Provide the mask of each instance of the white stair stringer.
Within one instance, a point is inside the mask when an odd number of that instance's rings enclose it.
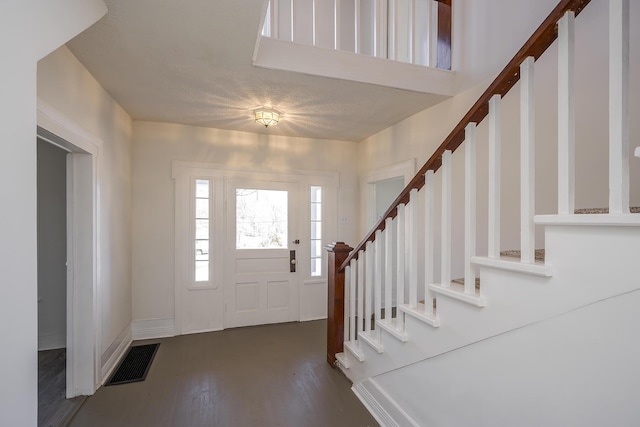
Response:
[[[539,276],[488,266],[479,266],[482,292],[486,300],[486,307],[482,308],[451,298],[438,298],[437,314],[441,324],[439,328],[435,328],[411,316],[405,316],[405,331],[408,342],[402,342],[381,330],[380,343],[385,351],[380,354],[367,346],[362,345],[366,362],[351,367],[344,373],[355,383],[410,364],[445,353],[566,312],[593,302],[640,288],[640,282],[636,273],[637,255],[640,251],[640,214],[636,226],[630,226],[629,221],[623,226],[546,225],[546,261],[554,267],[552,277]]]

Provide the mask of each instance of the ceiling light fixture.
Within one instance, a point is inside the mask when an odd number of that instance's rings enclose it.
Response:
[[[267,108],[262,108],[254,111],[255,115],[255,121],[260,124],[265,126],[265,128],[277,125],[280,117],[281,113],[273,109]]]

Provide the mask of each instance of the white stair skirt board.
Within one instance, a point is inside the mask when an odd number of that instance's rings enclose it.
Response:
[[[373,379],[369,379],[357,384],[352,387],[353,392],[381,426],[408,427],[416,427],[420,426],[387,394]]]
[[[415,308],[408,305],[401,305],[399,308],[401,311],[419,320],[434,327],[440,327],[440,320],[435,316],[430,315],[426,313],[424,308],[424,304],[420,303]]]
[[[471,258],[471,262],[476,265],[500,269],[545,277],[551,277],[553,272],[552,266],[541,262],[529,263],[521,261],[512,257],[491,258],[475,256]]]
[[[380,328],[387,332],[391,335],[396,338],[402,342],[406,342],[408,340],[408,336],[404,331],[404,326],[402,320],[398,318],[395,318],[387,320],[380,320],[376,321],[376,328]]]
[[[360,332],[358,335],[359,340],[369,345],[379,353],[384,353],[384,348],[382,344],[378,339],[379,331],[374,330],[370,332]]]
[[[430,284],[429,289],[433,292],[443,295],[478,307],[484,307],[486,303],[484,296],[477,294],[479,293],[472,294],[468,294],[464,292],[464,286],[452,282],[450,287],[444,287],[439,284]]]
[[[338,363],[341,367],[345,369],[349,369],[350,367],[349,359],[345,353],[341,352],[342,353],[337,353],[335,356]]]
[[[362,362],[365,360],[363,351],[360,347],[360,343],[357,341],[348,341],[343,344],[345,350],[346,350],[352,354],[358,361]]]

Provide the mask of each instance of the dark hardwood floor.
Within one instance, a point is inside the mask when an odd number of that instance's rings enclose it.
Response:
[[[142,343],[161,342],[146,381],[100,388],[95,395],[88,398],[71,422],[70,426],[273,426],[338,427],[377,426],[378,424],[350,390],[351,384],[343,374],[326,363],[326,320],[230,329],[224,331],[137,342]]]
[[[45,427],[52,427],[65,426],[69,420],[80,406],[85,398],[84,396],[78,397],[71,399],[66,399],[66,349],[56,349],[52,350],[38,351],[38,426]]]

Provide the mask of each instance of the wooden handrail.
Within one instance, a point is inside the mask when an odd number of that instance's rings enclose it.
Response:
[[[375,240],[376,230],[385,230],[385,219],[396,217],[398,204],[408,204],[411,190],[415,189],[420,190],[424,185],[425,181],[424,176],[428,170],[436,171],[440,168],[442,156],[445,150],[455,151],[464,141],[465,127],[472,122],[479,123],[486,117],[489,109],[488,105],[490,98],[497,94],[503,97],[517,83],[520,77],[520,65],[527,57],[532,56],[536,61],[557,38],[557,23],[567,11],[574,11],[576,17],[591,0],[561,0],[533,34],[505,67],[441,144],[394,201],[368,234],[362,240],[351,253],[340,267],[340,272],[349,264],[352,259],[357,259],[359,250],[363,250],[367,242]]]

